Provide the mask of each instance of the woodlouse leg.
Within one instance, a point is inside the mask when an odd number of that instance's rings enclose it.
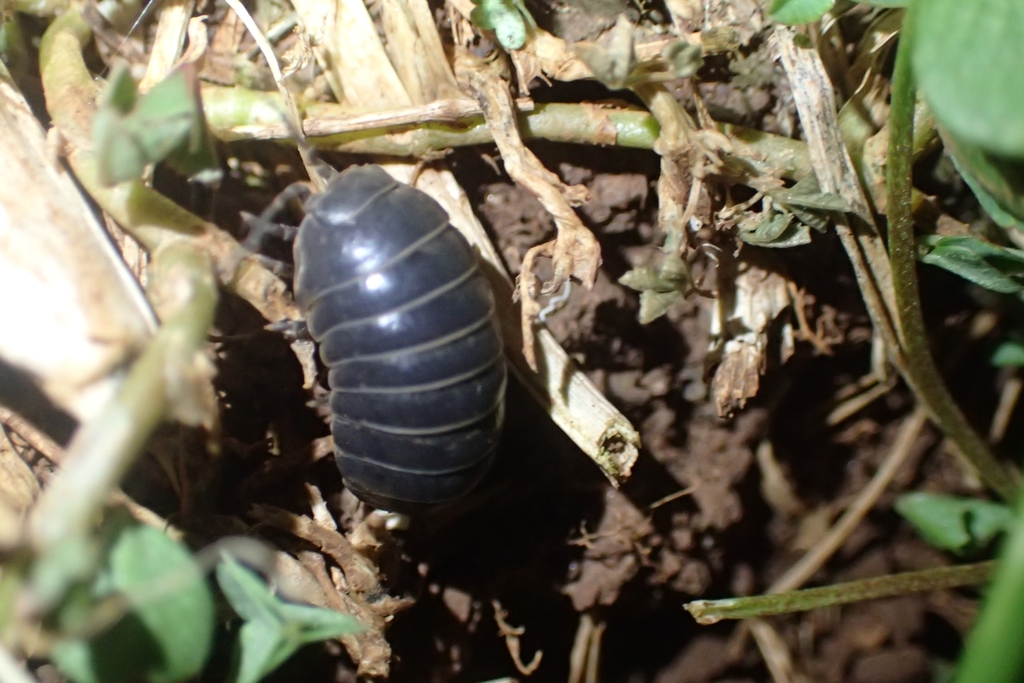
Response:
[[[243,222],[248,228],[248,234],[241,246],[251,253],[258,253],[261,249],[266,236],[273,236],[286,241],[292,241],[297,233],[298,227],[279,223],[274,220],[278,214],[285,210],[290,202],[297,199],[304,201],[309,197],[312,191],[306,183],[297,182],[288,186],[274,198],[259,216],[255,216],[246,212],[241,212]]]
[[[279,193],[260,215],[260,219],[267,222],[272,222],[274,218],[286,208],[288,203],[296,199],[300,199],[304,202],[312,194],[312,190],[306,182],[299,181],[291,184]]]

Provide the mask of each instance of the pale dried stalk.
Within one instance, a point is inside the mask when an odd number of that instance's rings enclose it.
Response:
[[[461,93],[447,59],[437,28],[426,0],[382,0],[382,17],[387,43],[386,47],[412,101],[416,104],[424,104],[443,98],[460,97]]]
[[[601,261],[599,244],[594,236],[584,225],[572,207],[586,201],[587,193],[583,186],[564,186],[557,176],[545,168],[532,152],[525,147],[519,134],[512,98],[507,84],[494,69],[494,63],[485,64],[466,55],[457,65],[459,75],[478,98],[507,172],[512,179],[534,194],[554,219],[558,232],[555,242],[533,247],[525,256],[519,289],[522,300],[522,321],[523,351],[530,368],[537,369],[533,324],[541,309],[534,291],[533,276],[529,266],[540,255],[551,256],[555,275],[545,287],[545,291],[557,291],[569,277],[574,277],[589,288],[593,286]]]
[[[619,412],[576,365],[547,329],[541,328],[536,332],[538,369],[534,372],[522,352],[520,314],[512,300],[513,285],[502,260],[473,211],[467,196],[451,174],[426,168],[417,177],[416,186],[436,199],[448,213],[452,224],[464,234],[488,266],[486,270],[494,290],[507,357],[516,376],[545,409],[555,423],[585,454],[596,462],[614,487],[627,480],[638,456],[640,437],[627,418]],[[407,183],[412,177],[412,167],[404,164],[391,164],[384,167],[397,179]]]
[[[32,376],[51,400],[81,420],[92,418],[115,392],[124,374],[118,370],[141,348],[155,327],[155,319],[145,298],[74,182],[56,163],[41,126],[4,67],[0,64],[0,189],[0,291],[0,316],[5,322],[0,331],[0,358]]]
[[[328,81],[338,101],[368,110],[383,109],[414,104],[393,66],[362,0],[340,0],[336,2],[323,2],[319,0],[291,0],[317,57],[328,76]]]
[[[777,631],[766,621],[755,619],[749,622],[750,628],[764,660],[775,683],[791,683],[794,679],[794,667],[791,654],[785,641]]]
[[[188,29],[188,25],[195,8],[195,0],[167,0],[161,7],[155,37],[145,75],[138,87],[141,92],[145,92],[164,79],[174,66],[181,55]]]
[[[824,537],[782,576],[769,587],[766,593],[781,593],[797,589],[813,576],[842,545],[878,500],[909,455],[927,419],[927,412],[919,406],[901,425],[887,456],[868,484],[858,495]]]
[[[807,140],[809,157],[822,191],[839,195],[848,203],[860,223],[852,225],[846,217],[836,222],[836,230],[851,261],[863,297],[876,331],[884,339],[890,359],[902,372],[906,365],[899,339],[891,270],[885,245],[874,222],[874,217],[840,133],[835,97],[830,80],[816,51],[799,49],[795,46],[792,29],[778,27],[770,38],[770,44],[777,53],[790,81],[794,99]]]

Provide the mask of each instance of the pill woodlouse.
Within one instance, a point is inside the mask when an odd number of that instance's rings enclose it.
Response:
[[[305,200],[305,214],[294,243],[294,293],[329,374],[332,433],[338,465],[347,487],[360,499],[386,510],[408,512],[451,501],[470,491],[484,475],[494,455],[503,419],[506,372],[492,291],[467,240],[450,224],[444,209],[427,194],[396,181],[377,165],[352,167],[332,179],[324,192]]]

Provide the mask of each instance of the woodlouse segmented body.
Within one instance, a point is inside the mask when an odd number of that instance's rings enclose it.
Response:
[[[294,247],[296,301],[307,314],[307,326],[329,371],[333,433],[337,462],[349,490],[376,507],[402,512],[450,501],[468,492],[482,478],[494,456],[503,419],[506,372],[492,291],[467,240],[449,224],[446,212],[430,196],[394,180],[379,166],[352,167],[331,180],[325,192],[308,198]]]

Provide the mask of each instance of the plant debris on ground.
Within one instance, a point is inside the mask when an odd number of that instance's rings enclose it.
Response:
[[[142,7],[137,0],[9,0],[0,13],[0,594],[0,678],[21,683],[210,680],[566,681],[915,683],[936,680],[1011,682],[1024,662],[1006,635],[1024,607],[1024,528],[1015,504],[1024,434],[1018,408],[1024,359],[1024,173],[1024,13],[1010,0],[976,2],[969,20],[955,1],[710,0],[373,0],[164,0]],[[434,197],[476,250],[493,285],[510,374],[501,444],[486,480],[458,503],[406,519],[375,511],[346,490],[333,458],[326,373],[311,341],[285,333],[303,316],[291,295],[291,245],[274,239],[253,255],[246,222],[297,181],[321,191],[333,171],[370,162]],[[303,217],[293,201],[280,218],[295,226]]]

